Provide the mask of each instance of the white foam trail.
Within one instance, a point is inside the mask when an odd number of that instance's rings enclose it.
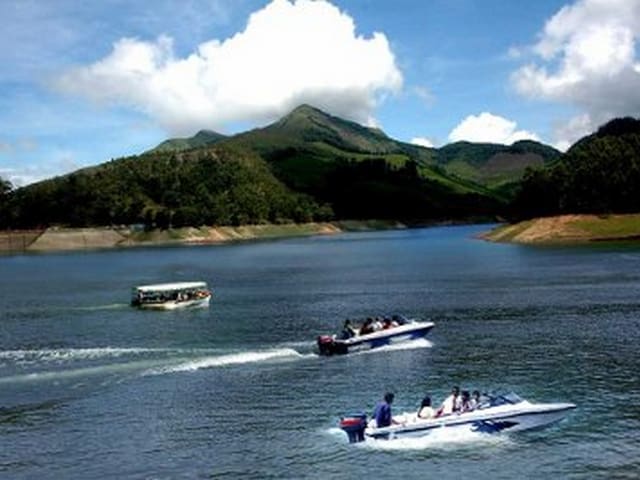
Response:
[[[157,360],[142,360],[137,362],[119,363],[90,367],[53,371],[36,372],[6,377],[0,377],[0,385],[7,384],[15,384],[46,381],[52,381],[56,382],[66,380],[99,375],[108,375],[118,373],[124,373],[139,370],[147,369],[159,363]]]
[[[91,311],[108,310],[128,308],[130,305],[126,303],[115,303],[113,304],[101,305],[81,307],[75,307],[74,310],[87,311]]]
[[[292,348],[311,348],[315,347],[316,343],[315,341],[303,340],[301,341],[295,341],[285,342],[281,344],[281,345]]]
[[[430,348],[434,345],[428,339],[424,338],[420,338],[414,340],[393,344],[383,346],[371,349],[354,352],[356,354],[368,354],[375,353],[396,351],[417,349],[426,348]]]
[[[15,362],[54,362],[84,360],[88,360],[119,357],[127,355],[138,355],[150,353],[167,352],[178,352],[181,350],[171,349],[135,348],[98,347],[96,348],[74,348],[52,349],[39,349],[31,350],[27,349],[0,351],[0,359],[11,360]]]
[[[442,429],[435,430],[428,435],[421,437],[398,438],[389,440],[378,440],[368,439],[364,442],[360,444],[365,448],[390,451],[397,450],[452,449],[457,449],[465,446],[490,445],[499,445],[509,441],[507,435],[494,435],[461,429],[442,428]]]
[[[254,363],[277,360],[291,360],[316,357],[316,354],[301,354],[293,349],[284,348],[262,351],[245,352],[214,356],[209,356],[191,360],[175,365],[167,366],[145,372],[144,375],[154,375],[172,373],[197,371],[197,370],[224,366]]]

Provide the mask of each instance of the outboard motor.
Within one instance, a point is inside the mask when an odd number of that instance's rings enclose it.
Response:
[[[328,356],[334,354],[334,339],[330,336],[326,335],[322,335],[317,337],[317,343],[320,355],[326,355]]]
[[[364,441],[364,434],[367,424],[367,416],[363,413],[355,413],[341,418],[339,425],[340,428],[347,433],[350,443],[355,443]]]

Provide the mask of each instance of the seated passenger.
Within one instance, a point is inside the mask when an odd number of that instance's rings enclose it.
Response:
[[[379,317],[376,317],[372,324],[374,332],[375,331],[377,331],[382,330],[383,326],[382,322]]]
[[[479,406],[481,401],[480,398],[480,393],[477,389],[472,392],[472,396],[469,402],[469,405],[470,411],[476,410]]]
[[[472,411],[472,408],[470,403],[471,399],[469,391],[466,391],[466,390],[461,392],[461,398],[460,413],[468,412]]]
[[[436,414],[437,417],[444,415],[449,415],[453,413],[459,412],[461,407],[460,396],[460,391],[458,386],[453,386],[450,396],[446,398],[441,406],[438,410]]]
[[[429,396],[425,396],[422,401],[419,409],[417,415],[418,419],[427,419],[435,417],[435,412],[431,405],[431,399]]]
[[[359,333],[361,335],[365,335],[371,333],[373,333],[374,330],[373,325],[373,321],[371,318],[367,318],[363,325],[362,326]]]
[[[390,318],[384,318],[382,328],[386,330],[387,329],[394,327]]]
[[[380,402],[376,407],[373,413],[373,417],[376,421],[376,425],[378,428],[390,426],[393,423],[398,423],[393,420],[391,408],[391,405],[394,399],[394,394],[389,392],[384,395],[384,401]]]

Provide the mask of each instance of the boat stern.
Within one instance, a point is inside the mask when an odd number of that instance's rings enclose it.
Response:
[[[361,413],[350,414],[341,418],[339,422],[339,426],[347,435],[350,443],[356,443],[364,441],[365,437],[365,431],[367,424],[367,417],[365,413],[359,412]]]
[[[320,355],[326,356],[330,356],[336,354],[346,354],[348,351],[347,345],[344,342],[338,341],[333,337],[328,335],[322,335],[317,337],[317,344],[318,350]]]

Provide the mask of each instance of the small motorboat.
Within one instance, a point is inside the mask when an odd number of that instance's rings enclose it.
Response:
[[[348,436],[351,443],[363,441],[367,438],[378,440],[412,437],[421,437],[443,429],[452,429],[491,434],[502,432],[514,432],[542,428],[562,420],[577,405],[570,403],[532,403],[513,393],[504,395],[488,396],[488,401],[482,403],[473,411],[462,413],[456,413],[428,419],[420,419],[414,414],[405,414],[394,418],[395,423],[390,426],[377,428],[374,420],[367,422],[367,416],[363,413],[351,414],[340,419],[339,426]]]
[[[368,350],[396,343],[423,338],[434,326],[434,322],[414,321],[400,315],[394,315],[380,320],[380,326],[376,328],[372,326],[370,331],[365,330],[361,327],[353,326],[350,333],[338,335],[322,335],[317,338],[317,344],[320,355],[346,354],[358,350]]]

